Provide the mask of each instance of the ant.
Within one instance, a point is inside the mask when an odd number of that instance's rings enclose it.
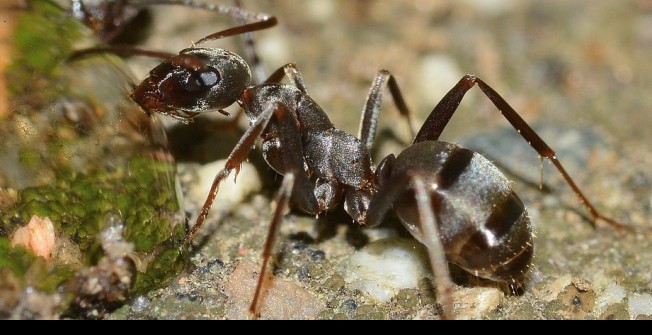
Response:
[[[239,56],[223,49],[190,47],[176,55],[138,50],[128,52],[164,59],[135,90],[132,96],[146,111],[167,114],[187,122],[200,113],[211,110],[220,110],[236,103],[242,107],[250,125],[228,157],[224,168],[217,173],[195,224],[184,239],[182,247],[186,248],[203,225],[221,184],[234,171],[236,177],[241,164],[248,156],[258,139],[262,139],[262,154],[269,166],[283,177],[262,255],[263,261],[249,312],[256,318],[265,274],[283,216],[291,204],[304,212],[317,215],[342,203],[349,216],[361,225],[371,227],[379,225],[387,211],[393,207],[406,229],[427,248],[445,318],[453,317],[452,284],[448,267],[449,261],[476,276],[509,285],[515,291],[524,285],[534,252],[532,226],[524,205],[502,172],[481,154],[438,139],[467,92],[476,85],[541,157],[550,160],[591,215],[593,226],[599,219],[617,228],[630,228],[603,215],[596,209],[565,170],[553,151],[508,103],[492,88],[475,75],[465,75],[437,104],[422,125],[411,144],[398,155],[390,154],[373,167],[370,151],[373,145],[383,96],[388,89],[398,110],[410,123],[410,113],[396,80],[389,71],[382,69],[375,76],[363,109],[358,135],[354,136],[336,128],[322,109],[310,96],[297,65],[291,63],[279,68],[263,84],[252,84],[251,72],[246,62]],[[253,31],[261,26],[234,28],[204,37],[196,43]],[[94,48],[76,52],[73,57],[96,52],[123,53],[127,50],[111,48]],[[280,83],[286,76],[291,84]]]
[[[91,29],[101,42],[112,45],[122,37],[123,33],[148,7],[157,5],[180,6],[200,10],[209,11],[232,16],[243,30],[234,32],[234,36],[240,33],[243,37],[245,58],[255,71],[256,78],[260,80],[265,77],[265,71],[259,57],[256,52],[253,38],[250,32],[272,27],[277,24],[276,18],[264,13],[254,13],[243,9],[240,0],[232,0],[234,6],[218,5],[192,0],[70,0],[69,13],[75,18]],[[132,52],[125,50],[123,55],[138,54],[132,47]],[[246,21],[254,21],[253,26],[246,25]],[[115,49],[121,49],[116,45]],[[149,55],[153,58],[158,56]]]
[[[252,76],[247,62],[235,53],[223,49],[204,49],[195,47],[206,42],[236,35],[244,35],[248,57],[257,69],[258,78],[264,72],[254,48],[250,34],[255,31],[271,28],[277,24],[276,17],[262,13],[252,13],[241,8],[238,0],[235,7],[219,6],[192,1],[164,0],[119,0],[115,2],[100,0],[96,7],[82,7],[81,13],[100,22],[96,31],[100,37],[105,29],[110,29],[107,21],[114,11],[126,11],[129,6],[138,5],[169,4],[180,5],[209,10],[230,15],[241,21],[253,21],[209,35],[193,43],[193,47],[182,50],[178,55],[169,53],[122,46],[96,47],[78,50],[67,57],[68,62],[91,54],[102,53],[112,53],[125,56],[137,55],[161,59],[162,63],[151,70],[148,77],[135,87],[131,97],[137,103],[149,114],[158,113],[176,118],[184,123],[190,123],[194,117],[209,110],[215,110],[226,116],[231,115],[222,109],[229,105],[210,103],[225,95],[231,96],[239,94],[249,82]],[[247,77],[229,77],[229,74],[243,72],[246,67]],[[84,4],[90,0],[72,0]],[[120,16],[122,24],[126,17]],[[73,14],[76,11],[73,5]]]

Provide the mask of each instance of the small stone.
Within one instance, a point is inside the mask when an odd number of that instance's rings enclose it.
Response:
[[[626,304],[620,303],[616,303],[618,304],[613,304],[608,306],[605,310],[599,317],[599,319],[612,320],[629,320],[629,315]]]
[[[348,312],[356,311],[358,307],[358,305],[355,300],[351,299],[350,299],[343,302],[342,302],[341,306],[340,306],[343,311]]]
[[[596,311],[603,311],[607,309],[607,307],[621,302],[625,299],[626,295],[626,290],[622,286],[612,283],[606,287],[602,293],[598,298],[596,304]]]
[[[630,317],[633,319],[637,319],[641,316],[652,316],[652,295],[648,294],[632,294],[629,298],[628,306]]]
[[[131,311],[135,313],[139,313],[143,312],[147,309],[148,309],[150,305],[150,301],[147,297],[143,296],[138,296],[133,302],[131,306]]]
[[[228,211],[236,205],[242,202],[251,194],[259,191],[262,187],[262,182],[258,173],[253,165],[247,162],[243,162],[236,178],[235,170],[220,184],[220,188],[213,205],[210,211]],[[214,162],[202,165],[197,171],[198,178],[196,184],[189,193],[189,200],[196,204],[202,204],[207,196],[216,174],[225,167],[226,160],[219,160]]]
[[[457,319],[481,319],[490,312],[496,309],[500,305],[504,298],[504,295],[498,288],[475,287],[473,288],[463,288],[456,290],[453,294],[453,298],[456,306],[455,310]]]
[[[416,306],[418,301],[417,296],[415,290],[409,289],[404,289],[406,290],[401,290],[397,296],[396,295],[397,301],[397,303],[401,306],[407,308],[412,308]]]
[[[592,288],[591,284],[586,280],[582,278],[572,278],[572,283],[575,287],[575,288],[581,292],[586,292],[591,290]]]
[[[344,278],[340,275],[336,274],[328,278],[324,283],[324,287],[330,291],[335,291],[339,290],[345,286],[345,283]]]
[[[11,241],[12,247],[18,245],[22,246],[31,251],[36,255],[46,259],[50,259],[53,253],[55,246],[55,234],[53,222],[48,217],[42,218],[34,214],[27,225],[16,230]]]
[[[388,238],[371,243],[352,255],[340,264],[340,271],[351,289],[358,289],[379,302],[387,302],[403,289],[412,289],[417,288],[419,279],[425,276],[429,273],[425,251],[423,246],[414,240],[399,238]]]

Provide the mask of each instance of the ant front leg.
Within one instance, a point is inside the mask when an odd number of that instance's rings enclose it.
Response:
[[[277,131],[273,132],[267,131],[262,134],[264,138],[263,149],[268,154],[267,158],[275,156],[274,165],[284,177],[282,185],[277,198],[276,208],[270,224],[269,232],[263,248],[261,268],[254,296],[249,311],[253,316],[257,318],[258,305],[261,297],[262,289],[266,276],[267,265],[272,254],[272,249],[279,232],[282,216],[286,211],[293,196],[298,207],[307,213],[320,213],[324,208],[315,196],[315,189],[304,167],[303,148],[297,121],[294,113],[281,103],[277,101],[274,123]],[[252,97],[246,92],[243,96],[246,105],[250,105]]]
[[[187,247],[202,226],[216,197],[221,182],[228,177],[233,170],[236,170],[236,178],[242,163],[247,157],[249,153],[253,148],[256,140],[267,126],[272,116],[280,111],[280,107],[276,106],[265,110],[250,127],[245,133],[228,157],[224,168],[218,172],[212,184],[208,195],[195,224],[185,238],[182,246]]]
[[[591,203],[566,171],[556,156],[554,152],[508,103],[492,88],[479,78],[472,75],[465,75],[444,97],[435,107],[424,123],[414,139],[413,143],[425,141],[436,141],[441,134],[462,100],[467,91],[477,84],[482,91],[495,105],[506,119],[537,152],[541,156],[550,160],[576,195],[592,216],[592,223],[595,227],[596,221],[601,220],[619,229],[631,229],[626,225],[622,224],[600,213]]]

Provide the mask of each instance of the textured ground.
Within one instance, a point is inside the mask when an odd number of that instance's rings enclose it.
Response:
[[[577,200],[549,165],[545,170],[545,183],[553,189],[547,193],[538,191],[540,162],[482,94],[470,93],[442,138],[476,148],[514,173],[517,189],[527,205],[536,228],[536,254],[530,283],[522,296],[507,295],[489,283],[463,278],[454,295],[456,312],[460,318],[538,319],[571,318],[649,318],[652,314],[651,276],[652,250],[650,239],[651,176],[648,127],[652,118],[649,91],[652,73],[646,62],[652,52],[652,5],[645,1],[609,2],[554,1],[550,2],[470,1],[432,3],[428,2],[343,1],[278,1],[244,5],[278,15],[280,27],[256,34],[257,49],[269,70],[288,62],[298,63],[314,99],[322,105],[337,126],[354,134],[370,81],[379,67],[394,72],[417,120],[423,120],[440,97],[466,72],[480,76],[504,96],[557,152],[563,163],[599,209],[644,231],[631,234],[619,233],[608,227],[591,228]],[[273,282],[262,310],[262,318],[436,318],[431,286],[414,258],[394,260],[381,252],[418,248],[413,241],[384,240],[363,248],[368,242],[390,235],[405,235],[395,223],[382,230],[361,230],[344,215],[332,214],[317,220],[294,212],[286,218],[276,250],[278,261]],[[257,194],[220,218],[215,214],[209,234],[193,259],[194,268],[168,288],[153,293],[116,313],[113,317],[199,318],[244,318],[260,257],[260,248],[270,214],[269,194],[278,187],[268,181]],[[389,290],[390,298],[384,303],[357,285],[343,265],[364,253],[379,256],[362,262],[378,262],[386,269],[399,263],[405,265],[405,276],[422,276],[411,288]],[[153,37],[149,43],[172,49],[225,26],[208,14],[199,26],[185,22],[160,28],[163,37]],[[228,136],[191,144],[197,151],[228,142]],[[399,122],[389,102],[380,119],[383,125]],[[388,126],[383,134],[406,139],[405,128]],[[401,144],[387,139],[377,153],[400,150]],[[360,274],[383,285],[389,275]],[[260,164],[257,171],[267,181],[270,173]],[[192,165],[182,164],[180,169],[192,175]]]
[[[546,165],[544,176],[550,192],[538,191],[540,162],[480,91],[470,92],[441,138],[476,148],[508,170],[534,221],[536,255],[529,285],[521,296],[507,295],[492,284],[461,276],[454,294],[457,317],[506,319],[605,318],[632,319],[652,317],[650,214],[652,205],[649,145],[652,102],[648,93],[652,77],[649,60],[652,55],[652,4],[648,1],[532,1],[490,0],[389,2],[379,1],[245,1],[244,6],[277,15],[280,26],[255,34],[257,48],[268,72],[290,61],[299,65],[313,98],[320,103],[338,127],[356,134],[360,112],[374,73],[381,68],[389,69],[396,77],[419,125],[442,95],[465,73],[477,74],[496,89],[527,120],[556,151],[569,172],[600,210],[639,229],[636,233],[620,233],[609,227],[592,228],[576,198],[551,167]],[[383,229],[362,230],[343,214],[333,213],[317,219],[294,212],[286,217],[275,251],[277,261],[261,311],[262,318],[435,318],[439,316],[418,244],[408,238],[372,242],[389,236],[408,236],[391,216]],[[260,161],[260,152],[252,153],[253,175],[239,175],[238,184],[248,185],[251,195],[214,212],[193,257],[191,267],[170,286],[140,297],[114,313],[111,318],[245,318],[260,261],[260,251],[271,214],[271,196],[280,182]],[[170,139],[181,162],[179,168],[188,213],[195,214],[202,199],[200,188],[213,178],[199,179],[199,164],[225,157],[240,133],[217,125],[216,131],[202,132],[214,120],[204,119],[191,126],[171,126]],[[142,44],[174,52],[203,36],[229,26],[229,19],[177,8],[154,10],[150,38]],[[398,152],[408,137],[389,101],[382,115],[378,159],[388,152]],[[379,285],[393,285],[385,302],[353,277],[360,257],[364,266],[357,275]],[[384,269],[404,266],[396,271],[416,280],[397,284],[391,271],[376,273],[367,267],[378,264]],[[148,59],[131,64],[141,78],[152,64]],[[213,44],[238,51],[237,38]]]

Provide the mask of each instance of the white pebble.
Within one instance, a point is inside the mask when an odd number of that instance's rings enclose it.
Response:
[[[652,316],[652,295],[648,294],[634,294],[629,297],[629,306],[628,306],[630,317],[634,319],[640,315],[645,316]]]
[[[262,182],[258,173],[252,164],[245,162],[242,165],[236,180],[234,183],[235,171],[230,174],[220,185],[219,191],[210,211],[228,211],[236,205],[241,203],[253,193],[261,190],[262,186]],[[190,194],[191,202],[202,205],[210,190],[211,185],[217,173],[224,167],[226,160],[220,160],[202,165],[197,171],[198,177],[198,184]]]
[[[132,305],[131,306],[131,311],[137,313],[143,312],[144,311],[148,308],[150,307],[150,300],[144,296],[138,296],[134,301]]]
[[[596,304],[596,310],[601,313],[612,304],[619,303],[626,297],[626,292],[624,288],[614,283],[610,283],[605,289],[603,293],[599,297]]]
[[[351,289],[358,289],[379,302],[387,302],[402,289],[416,288],[420,279],[429,275],[429,271],[427,255],[423,246],[414,240],[399,238],[389,238],[373,242],[353,254],[340,264],[340,270]]]
[[[460,69],[455,59],[443,53],[433,53],[423,57],[421,61],[419,78],[422,81],[419,92],[422,100],[427,101],[437,102],[462,78],[464,74]]]

